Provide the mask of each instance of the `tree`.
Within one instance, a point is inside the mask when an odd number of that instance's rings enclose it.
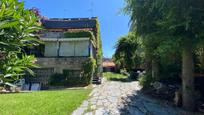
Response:
[[[131,31],[128,35],[120,37],[115,46],[115,48],[116,50],[114,56],[114,60],[116,63],[117,64],[123,68],[125,68],[129,70],[134,69],[139,65],[141,60],[140,57],[139,46],[140,48],[139,39],[137,39],[135,33],[131,33]]]
[[[37,67],[34,63],[35,59],[34,56],[30,56],[25,54],[23,50],[23,47],[37,45],[40,43],[37,36],[34,33],[38,31],[40,28],[38,25],[38,19],[36,15],[30,10],[24,9],[24,3],[22,2],[18,2],[18,0],[1,0],[0,3],[0,55],[1,53],[2,57],[0,60],[0,79],[1,83],[14,81],[18,79],[25,74],[26,71],[33,73],[30,68],[31,67]]]
[[[158,9],[155,9],[151,8],[153,3],[153,1],[149,0],[146,1],[142,0],[126,0],[126,6],[123,11],[129,15],[130,15],[130,22],[131,26],[130,30],[136,32],[138,36],[140,36],[142,39],[143,44],[145,52],[145,61],[146,69],[147,73],[151,75],[154,79],[157,79],[159,76],[159,57],[157,53],[155,51],[159,45],[162,39],[155,34],[159,28],[156,24],[155,21],[161,17],[161,15],[162,14],[158,13]]]
[[[150,0],[126,0],[127,5],[125,9],[131,17],[132,26],[140,35],[147,36],[154,36],[154,38],[161,38],[162,41],[171,40],[176,43],[180,44],[181,48],[182,64],[182,92],[183,106],[185,109],[192,110],[194,109],[195,102],[194,99],[194,69],[193,52],[193,48],[203,37],[204,22],[203,24],[204,16],[204,2],[201,0],[154,0],[156,1]]]
[[[204,16],[204,4],[202,0],[185,0],[187,1],[179,0],[171,0],[173,1],[168,0],[170,1],[161,2],[161,5],[166,6],[162,8],[163,14],[163,20],[158,21],[160,24],[163,30],[168,31],[171,36],[180,39],[180,43],[182,47],[182,92],[183,104],[184,108],[189,110],[193,110],[195,106],[194,93],[194,64],[193,53],[194,45],[195,47],[202,38],[203,40],[203,34],[204,26],[203,22]]]

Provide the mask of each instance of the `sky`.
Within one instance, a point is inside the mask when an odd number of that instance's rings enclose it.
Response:
[[[118,38],[128,33],[129,29],[129,24],[128,26],[129,21],[129,17],[128,16],[123,14],[121,11],[124,6],[124,0],[23,0],[21,1],[25,1],[25,8],[30,8],[35,7],[39,9],[41,13],[42,16],[45,16],[51,18],[75,18],[94,17],[98,17],[100,24],[101,33],[103,49],[103,56],[111,58],[114,52],[114,46]]]

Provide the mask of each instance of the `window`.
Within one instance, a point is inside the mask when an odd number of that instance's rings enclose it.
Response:
[[[90,45],[90,44],[89,40],[85,40],[81,41],[49,41],[45,42],[45,54],[43,55],[50,57],[48,56],[52,57],[56,57],[59,56],[63,57],[76,56],[89,56],[89,51],[91,50]]]
[[[43,55],[48,56],[52,56],[50,57],[54,56],[58,56],[58,51],[59,43],[55,41],[51,42],[45,42],[45,54]]]
[[[74,50],[76,50],[74,48],[76,47],[74,46],[75,44],[73,41],[71,42],[60,42],[60,45],[59,56],[75,56]]]
[[[79,41],[75,43],[75,56],[89,56],[89,41]]]

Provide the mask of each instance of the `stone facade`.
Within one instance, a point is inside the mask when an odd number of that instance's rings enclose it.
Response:
[[[80,77],[80,73],[82,69],[82,65],[87,59],[88,61],[88,57],[60,57],[54,58],[55,57],[50,57],[48,58],[45,57],[41,58],[37,58],[36,65],[37,63],[40,67],[41,68],[36,68],[32,70],[35,72],[35,77],[33,77],[29,75],[26,78],[26,83],[32,85],[30,84],[36,83],[40,83],[41,87],[41,89],[48,89],[49,87],[49,82],[50,76],[51,76],[56,73],[64,74],[63,73],[64,71],[68,71],[72,73],[70,77],[74,77],[78,78]]]
[[[37,58],[37,64],[42,68],[52,68],[54,69],[54,73],[63,73],[63,70],[81,70],[82,64],[89,58],[87,57],[65,57],[63,58]]]

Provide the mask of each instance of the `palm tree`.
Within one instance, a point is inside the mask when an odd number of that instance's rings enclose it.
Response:
[[[138,42],[136,38],[136,35],[133,33],[129,33],[128,35],[120,37],[115,46],[116,51],[115,49],[114,60],[120,67],[125,68],[129,70],[134,68],[136,67],[136,63],[137,53],[136,53],[139,46]]]

